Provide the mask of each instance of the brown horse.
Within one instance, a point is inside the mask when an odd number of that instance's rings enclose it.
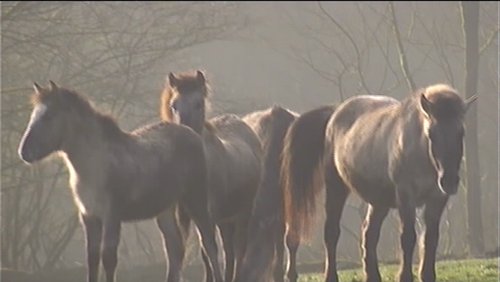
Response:
[[[284,277],[283,261],[284,255],[284,242],[285,226],[283,214],[283,200],[280,185],[280,173],[281,155],[285,134],[291,124],[299,115],[278,105],[268,109],[247,114],[242,118],[258,135],[262,145],[264,155],[262,181],[255,199],[252,216],[249,226],[247,250],[241,267],[237,273],[235,281],[264,282],[272,280],[272,275],[274,272],[274,281],[283,281]],[[289,246],[291,257],[295,258],[297,247]],[[294,265],[290,268],[295,269]]]
[[[208,203],[210,211],[220,230],[226,256],[225,273],[225,281],[232,281],[236,270],[240,264],[244,254],[246,243],[246,232],[252,209],[254,198],[260,182],[262,150],[259,139],[250,127],[236,115],[229,114],[221,115],[206,121],[206,110],[209,91],[209,86],[204,74],[199,71],[176,74],[170,73],[168,77],[168,81],[162,95],[162,116],[164,120],[176,122],[188,126],[201,135],[206,155],[208,178]],[[176,249],[183,250],[184,240],[177,240],[173,238],[169,244],[175,245]],[[183,255],[181,250],[178,255]],[[189,226],[186,221],[185,226]]]
[[[207,204],[206,178],[207,176],[203,146],[198,134],[186,127],[164,122],[148,125],[129,133],[122,130],[112,118],[97,111],[87,99],[74,91],[59,87],[52,80],[48,89],[41,87],[35,83],[33,98],[34,108],[28,125],[20,144],[19,151],[21,159],[30,164],[39,161],[56,152],[64,159],[70,174],[70,184],[86,235],[88,282],[98,281],[98,271],[102,254],[102,261],[108,282],[113,282],[118,261],[117,253],[120,237],[121,223],[126,221],[141,220],[155,217],[164,236],[167,224],[165,218],[167,208],[177,205],[182,206],[197,225],[204,249],[210,261],[210,265],[217,281],[223,281],[217,260],[217,247],[215,237],[215,225],[209,216]]]
[[[412,268],[412,257],[416,240],[415,222],[416,208],[425,205],[424,218],[426,227],[420,273],[422,281],[435,281],[435,259],[439,236],[439,226],[441,215],[449,197],[457,192],[459,181],[459,169],[463,152],[464,119],[467,109],[475,97],[464,102],[454,89],[444,84],[436,84],[420,90],[401,102],[386,96],[357,96],[344,101],[335,111],[331,108],[302,115],[292,125],[286,138],[282,171],[285,197],[286,220],[290,225],[290,231],[298,238],[306,231],[315,210],[315,197],[323,185],[313,185],[315,172],[322,172],[326,191],[326,208],[325,240],[327,255],[326,281],[338,281],[336,265],[336,248],[340,232],[339,222],[348,193],[353,191],[369,204],[368,212],[362,228],[362,253],[364,269],[367,281],[380,281],[376,250],[382,223],[391,207],[398,210],[402,228],[401,235],[402,260],[399,281],[413,281]]]

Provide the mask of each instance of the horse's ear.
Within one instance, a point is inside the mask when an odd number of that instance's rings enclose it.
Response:
[[[420,98],[420,103],[423,110],[428,116],[432,116],[432,103],[425,97],[425,93],[421,93]]]
[[[168,76],[168,84],[173,87],[176,87],[178,84],[178,80],[174,73],[172,72],[170,72]]]
[[[469,109],[470,105],[471,105],[477,100],[478,96],[477,94],[474,95],[468,98],[464,101],[465,107],[465,111],[467,111]]]
[[[49,87],[50,91],[54,91],[58,89],[59,88],[57,84],[51,80],[49,80],[50,88]]]
[[[33,88],[36,94],[40,94],[42,93],[44,89],[36,82],[33,82]]]
[[[197,70],[197,79],[199,82],[204,84],[206,80],[205,77],[204,73],[200,70]]]

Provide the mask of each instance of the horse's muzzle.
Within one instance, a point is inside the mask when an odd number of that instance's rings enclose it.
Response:
[[[28,150],[21,148],[18,151],[20,159],[29,164],[30,164],[36,161],[37,160],[36,155],[32,150]]]
[[[441,177],[440,183],[441,181],[441,187],[442,185],[444,191],[449,195],[453,195],[457,193],[458,189],[459,181],[460,183],[460,178],[457,176],[446,176],[442,178]]]

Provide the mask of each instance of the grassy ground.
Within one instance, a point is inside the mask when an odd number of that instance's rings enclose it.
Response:
[[[493,259],[484,259],[457,261],[443,261],[437,263],[437,281],[444,282],[499,282],[499,261],[497,257]],[[339,272],[339,280],[344,282],[359,282],[364,281],[361,269],[357,269],[353,270],[345,270]],[[380,269],[383,281],[395,281],[395,276],[397,273],[398,267],[395,265],[389,265],[387,266],[381,266]],[[323,274],[316,274],[314,275],[301,275],[299,282],[310,282],[323,281]],[[414,275],[418,274],[416,265],[414,271]],[[417,278],[415,281],[419,281]]]

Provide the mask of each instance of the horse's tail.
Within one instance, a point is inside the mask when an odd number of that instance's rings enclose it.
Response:
[[[326,126],[330,117],[336,108],[332,105],[321,107],[303,114],[293,122],[289,129],[285,138],[282,155],[281,178],[283,190],[285,217],[286,224],[288,225],[288,233],[289,239],[301,241],[299,240],[307,235],[311,226],[310,222],[314,215],[316,209],[315,204],[316,195],[320,192],[322,186],[320,180],[321,167],[324,151]]]

